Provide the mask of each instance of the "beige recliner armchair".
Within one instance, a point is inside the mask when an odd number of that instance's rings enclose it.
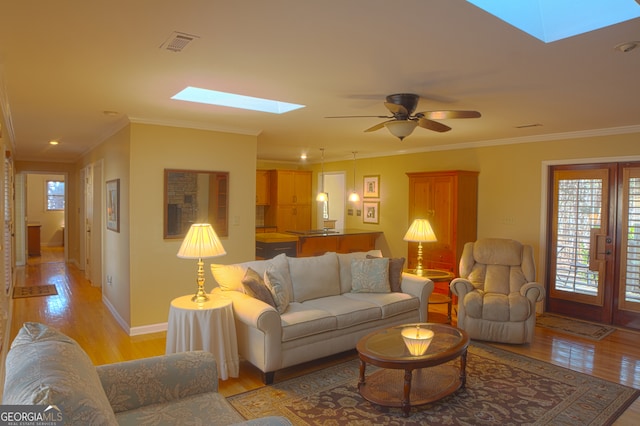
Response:
[[[464,244],[459,270],[460,277],[453,280],[450,285],[453,294],[458,295],[458,327],[466,331],[472,339],[505,343],[521,344],[533,341],[536,316],[536,303],[543,300],[545,293],[544,287],[535,281],[535,267],[532,247],[510,239],[487,238]]]

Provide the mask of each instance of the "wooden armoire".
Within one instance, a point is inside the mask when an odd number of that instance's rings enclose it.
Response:
[[[458,266],[463,247],[466,242],[475,241],[477,237],[477,217],[478,171],[448,171],[407,173],[409,180],[409,225],[417,218],[428,219],[437,238],[437,242],[427,243],[422,243],[423,253],[423,269],[437,269],[449,271],[458,276]],[[417,262],[417,243],[409,243],[407,264],[409,269],[415,269]]]

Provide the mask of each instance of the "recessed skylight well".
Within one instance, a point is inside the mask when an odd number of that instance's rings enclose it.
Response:
[[[264,99],[241,95],[193,87],[189,86],[184,89],[170,99],[222,106],[278,114],[286,113],[304,107],[304,105],[294,104],[280,101]]]
[[[516,1],[498,0],[466,0],[469,2],[521,30],[547,43],[581,34],[640,17],[640,5],[634,0],[520,0]]]

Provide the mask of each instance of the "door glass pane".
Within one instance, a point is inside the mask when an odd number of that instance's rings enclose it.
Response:
[[[557,219],[557,232],[556,239],[557,243],[556,264],[555,289],[562,291],[595,296],[598,292],[599,272],[590,270],[589,266],[591,239],[591,228],[601,228],[602,184],[602,179],[566,179],[558,181]]]
[[[640,178],[630,178],[628,184],[628,205],[626,229],[627,242],[626,249],[626,266],[625,301],[630,302],[640,302]]]

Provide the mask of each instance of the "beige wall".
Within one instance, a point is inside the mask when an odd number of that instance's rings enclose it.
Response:
[[[362,176],[367,175],[380,175],[380,225],[362,224],[362,217],[346,216],[347,228],[372,229],[384,232],[384,236],[377,243],[387,256],[407,256],[407,243],[402,240],[408,226],[408,179],[406,172],[449,170],[479,170],[478,237],[502,237],[513,238],[534,246],[539,273],[538,279],[542,281],[540,255],[544,232],[542,209],[541,205],[543,194],[543,165],[561,162],[598,162],[606,159],[616,161],[624,158],[640,160],[640,134],[627,134],[623,135],[591,137],[530,143],[471,148],[357,160],[356,183],[358,191],[362,195]],[[325,172],[346,170],[348,190],[353,183],[353,169],[351,161],[325,163]],[[313,168],[317,174],[321,166],[315,164]],[[402,143],[410,144],[410,137]]]
[[[180,259],[176,256],[182,240],[163,240],[163,202],[164,168],[222,171],[229,171],[229,236],[220,239],[228,255],[217,258],[205,259],[205,286],[207,291],[212,290],[212,278],[209,269],[211,263],[233,263],[252,259],[255,254],[255,178],[257,137],[200,130],[139,124],[131,124],[131,134],[130,207],[131,327],[138,327],[167,321],[170,301],[175,297],[196,292],[197,260]]]

